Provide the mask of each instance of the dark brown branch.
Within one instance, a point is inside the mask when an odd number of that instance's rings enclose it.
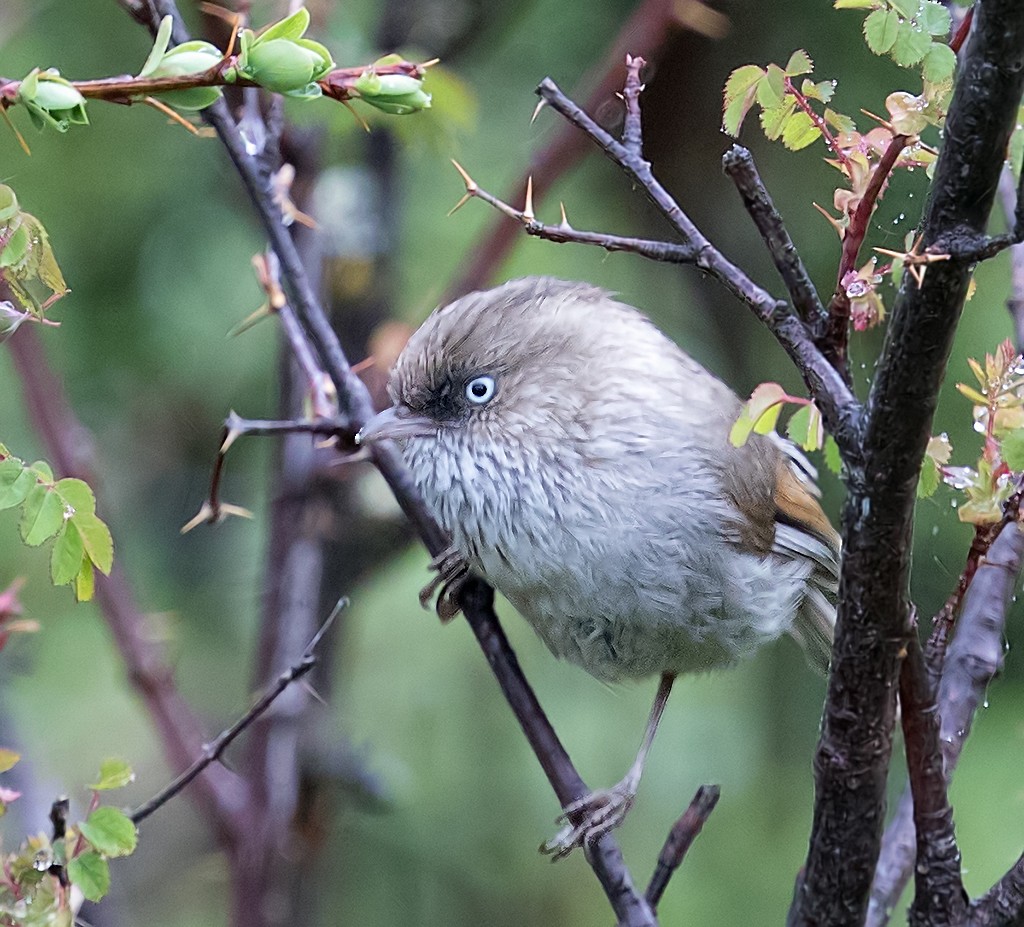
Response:
[[[1019,927],[1024,921],[1024,856],[1021,856],[1005,876],[984,896],[972,904],[966,923],[966,927]]]
[[[750,152],[741,146],[734,144],[723,157],[723,169],[737,187],[746,208],[766,245],[795,308],[817,343],[824,336],[828,318],[827,313],[793,242],[760,177]]]
[[[647,62],[656,63],[676,23],[676,5],[674,0],[642,0],[622,27],[604,56],[598,73],[579,82],[582,86],[593,85],[594,89],[587,98],[586,108],[596,113],[620,89],[622,63],[627,53],[642,55]],[[539,202],[563,174],[575,166],[588,151],[587,140],[568,125],[562,125],[551,142],[534,155],[526,172],[510,189],[517,191],[525,189],[527,177],[532,177],[535,198]],[[468,267],[457,281],[448,288],[445,301],[449,301],[467,292],[485,287],[516,241],[517,230],[505,222],[498,219],[483,237],[482,242],[475,248]]]
[[[336,388],[341,407],[354,428],[360,428],[373,413],[369,393],[349,363],[306,274],[302,261],[274,202],[267,177],[248,152],[223,100],[204,110],[204,116],[216,130],[246,188],[280,264],[281,275],[294,310]],[[463,611],[531,745],[537,745],[538,758],[563,805],[583,796],[588,791],[552,730],[501,629],[492,605],[493,592],[483,584],[467,584],[460,596]],[[634,887],[614,837],[605,834],[588,858],[620,922],[625,925],[648,925],[654,922],[648,905]],[[375,443],[371,456],[401,506],[416,528],[431,554],[436,556],[448,547],[448,539],[426,509],[396,448],[389,442]],[[149,0],[157,12],[175,17],[174,42],[179,43],[189,39],[173,0]]]
[[[959,927],[966,913],[966,899],[961,876],[960,855],[953,828],[953,812],[948,800],[947,786],[939,740],[939,719],[930,678],[915,627],[911,631],[901,672],[899,691],[911,793],[913,798],[913,818],[916,837],[915,894],[909,917],[910,927]]]
[[[720,788],[715,785],[706,785],[700,787],[686,810],[673,826],[659,855],[655,870],[644,896],[655,911],[672,876],[681,864],[686,854],[716,806],[720,796]]]
[[[137,825],[185,789],[208,767],[219,760],[229,745],[258,719],[289,686],[309,673],[317,663],[316,648],[340,611],[348,605],[347,600],[342,598],[305,649],[299,660],[276,679],[255,702],[247,712],[210,742],[203,745],[201,755],[171,783],[131,813],[130,818]]]
[[[654,176],[649,162],[631,152],[602,128],[585,112],[564,94],[550,78],[545,78],[536,91],[548,104],[592,139],[616,165],[634,180],[664,215],[686,244],[696,249],[699,257],[694,265],[709,273],[739,299],[748,305],[774,335],[793,360],[803,376],[813,399],[821,410],[827,427],[844,455],[855,456],[859,453],[861,406],[844,380],[815,345],[806,327],[786,303],[778,301],[751,279],[712,245]]]
[[[911,530],[917,481],[955,331],[967,291],[971,266],[953,260],[931,265],[920,288],[905,280],[895,304],[867,409],[862,464],[848,465],[848,494],[843,517],[844,552],[835,643],[822,733],[815,761],[816,801],[807,863],[790,912],[790,925],[860,925],[864,921],[871,881],[879,853],[895,712],[895,688],[907,629]],[[983,235],[1024,85],[1024,9],[1009,0],[983,0],[978,6],[947,121],[945,135],[922,227],[924,248],[955,229]]]

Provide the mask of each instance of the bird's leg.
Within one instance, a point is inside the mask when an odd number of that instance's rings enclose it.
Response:
[[[565,858],[575,847],[592,844],[605,833],[621,824],[633,803],[646,762],[675,678],[674,674],[664,673],[662,677],[651,709],[643,739],[635,760],[623,780],[611,788],[594,791],[565,807],[557,820],[566,826],[553,838],[541,846],[541,851],[557,859]]]
[[[437,571],[437,575],[419,592],[419,600],[422,608],[429,608],[430,602],[436,592],[440,589],[436,603],[436,611],[442,622],[447,623],[457,616],[460,610],[457,600],[458,593],[469,575],[469,567],[459,552],[453,547],[449,547],[431,561],[428,568]]]

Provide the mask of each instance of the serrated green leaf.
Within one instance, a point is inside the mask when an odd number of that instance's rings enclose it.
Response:
[[[957,61],[955,54],[949,46],[940,42],[933,42],[924,57],[922,67],[923,76],[926,81],[936,84],[941,83],[951,78],[955,70]]]
[[[821,135],[821,131],[804,111],[794,112],[793,117],[786,121],[783,128],[782,137],[783,144],[791,150],[799,150],[808,146],[818,139]]]
[[[888,4],[899,14],[901,18],[910,19],[916,15],[920,5],[920,0],[887,0]]]
[[[949,33],[951,26],[951,17],[949,12],[943,5],[932,0],[924,0],[916,14],[915,18],[920,26],[932,36],[943,37]]]
[[[867,45],[872,52],[879,55],[887,53],[892,47],[896,40],[900,24],[899,17],[895,10],[878,9],[868,15],[863,26],[863,32]]]
[[[95,497],[90,487],[84,481],[74,478],[63,478],[56,483],[55,488],[67,504],[73,508],[76,514],[93,514],[95,510]]]
[[[72,520],[80,532],[83,541],[85,552],[94,565],[104,574],[108,574],[112,566],[113,556],[113,544],[110,532],[106,524],[94,514],[88,513],[76,513]]]
[[[834,128],[838,133],[845,133],[855,131],[856,126],[854,121],[851,117],[828,108],[826,108],[824,114],[824,118],[827,124]]]
[[[842,469],[842,461],[840,452],[837,444],[834,438],[830,435],[826,435],[823,447],[823,454],[826,465],[831,472],[840,476]]]
[[[87,820],[78,824],[78,829],[94,848],[108,857],[117,857],[130,855],[136,849],[138,836],[136,827],[125,813],[116,808],[108,806],[102,806],[92,811]]]
[[[37,483],[29,493],[23,506],[23,512],[20,528],[23,541],[30,546],[37,546],[57,534],[64,524],[64,503],[51,487]]]
[[[75,579],[81,569],[84,555],[84,545],[80,534],[75,524],[69,520],[55,541],[51,557],[51,576],[53,584],[57,586],[69,584]]]
[[[0,509],[10,508],[21,504],[33,487],[37,485],[35,475],[16,458],[8,458],[0,463]]]
[[[0,748],[0,773],[8,771],[18,763],[21,757],[19,753],[8,748]]]
[[[794,112],[796,105],[795,101],[791,99],[779,106],[762,110],[760,117],[761,126],[767,138],[771,140],[777,140],[784,130],[787,122]]]
[[[801,91],[806,98],[819,100],[824,103],[829,102],[834,94],[835,90],[835,82],[827,80],[816,83],[807,79],[802,82]]]
[[[1001,455],[1004,461],[1011,470],[1018,471],[1024,470],[1024,429],[1017,429],[1006,434],[1001,441]]]
[[[925,31],[916,27],[911,22],[903,21],[898,28],[896,38],[889,52],[894,61],[901,66],[908,67],[916,64],[922,60],[932,45],[931,36]]]
[[[95,576],[92,561],[85,556],[82,561],[81,569],[75,579],[75,597],[80,602],[90,601],[94,595],[95,585]]]
[[[813,63],[806,51],[801,48],[793,52],[785,68],[785,74],[790,77],[797,76],[813,72]]]
[[[736,136],[743,121],[753,102],[758,82],[764,77],[765,72],[761,68],[754,65],[748,65],[735,70],[729,75],[723,93],[723,129],[732,136]]]
[[[927,498],[933,495],[936,491],[940,483],[940,476],[938,466],[934,460],[926,456],[923,461],[916,492],[917,498]]]
[[[100,854],[93,851],[87,851],[70,860],[67,867],[68,875],[73,884],[77,886],[88,900],[95,902],[99,902],[110,889],[110,876],[108,863]]]
[[[36,473],[37,479],[52,484],[54,481],[54,476],[50,465],[45,461],[35,461],[30,467]]]
[[[97,782],[89,784],[89,788],[100,791],[120,788],[134,781],[135,775],[131,766],[122,759],[114,757],[105,759],[101,764]]]
[[[785,75],[782,69],[777,65],[772,64],[767,67],[763,80],[758,81],[756,97],[758,104],[767,109],[774,108],[782,104],[785,98]]]

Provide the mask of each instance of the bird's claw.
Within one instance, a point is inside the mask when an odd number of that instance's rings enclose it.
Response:
[[[450,547],[432,560],[429,565],[429,569],[436,570],[438,574],[419,592],[419,600],[422,607],[429,610],[431,600],[437,595],[435,606],[436,612],[443,623],[447,623],[457,616],[461,609],[458,603],[458,594],[469,575],[469,567],[459,552],[454,548]]]
[[[541,845],[540,851],[554,860],[564,859],[577,847],[590,847],[606,833],[619,826],[632,806],[637,791],[624,782],[611,788],[595,791],[565,807],[555,822],[565,825],[555,836]]]

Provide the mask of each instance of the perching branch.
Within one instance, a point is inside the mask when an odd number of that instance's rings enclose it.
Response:
[[[341,599],[309,643],[298,661],[285,671],[268,687],[247,712],[210,742],[203,745],[201,755],[167,786],[132,812],[130,818],[137,825],[181,792],[212,764],[218,761],[230,744],[259,718],[288,687],[309,673],[317,663],[316,649],[341,610],[348,605],[347,599]]]
[[[354,429],[361,427],[374,413],[368,391],[349,363],[307,277],[302,262],[274,202],[268,177],[247,151],[224,101],[219,101],[203,113],[216,130],[244,184],[280,264],[280,273],[293,309],[337,391],[339,402]],[[467,583],[460,594],[463,611],[525,733],[563,806],[589,792],[552,729],[523,673],[493,611],[493,591],[483,583]],[[655,923],[648,905],[633,886],[614,837],[606,834],[587,855],[621,924],[648,925]],[[448,540],[424,506],[396,449],[387,441],[374,444],[371,457],[434,557],[448,547]],[[155,14],[173,16],[175,25],[173,35],[176,44],[189,39],[173,0],[148,0]]]

